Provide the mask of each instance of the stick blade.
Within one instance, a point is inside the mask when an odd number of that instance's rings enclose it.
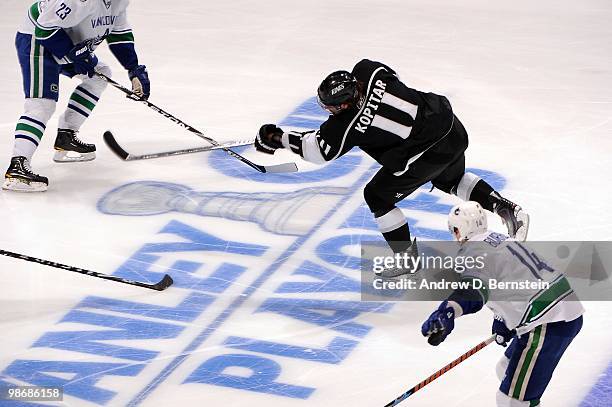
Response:
[[[159,282],[153,285],[152,288],[158,291],[162,291],[166,289],[171,286],[174,282],[172,278],[167,274],[165,274],[162,280]]]
[[[129,159],[129,153],[127,152],[119,145],[111,131],[107,130],[103,135],[103,138],[109,149],[116,155],[120,158],[125,161]]]
[[[298,170],[298,166],[294,163],[282,163],[284,164],[273,165],[269,165],[261,166],[266,170],[263,172],[268,173],[288,173],[297,172]]]

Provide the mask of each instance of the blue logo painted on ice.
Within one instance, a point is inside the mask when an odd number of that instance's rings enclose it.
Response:
[[[172,305],[110,297],[86,296],[49,331],[42,334],[31,347],[45,349],[45,358],[35,360],[15,359],[3,370],[0,385],[10,382],[43,386],[63,386],[65,395],[105,406],[121,400],[128,405],[139,405],[168,379],[187,387],[200,386],[209,393],[212,386],[264,394],[274,398],[308,399],[317,389],[317,383],[301,376],[301,366],[341,365],[375,328],[361,317],[366,313],[391,313],[392,303],[360,302],[359,257],[350,254],[362,236],[380,238],[374,220],[361,199],[362,188],[379,166],[360,153],[350,153],[330,165],[298,174],[268,174],[248,173],[247,180],[271,191],[254,193],[198,191],[186,185],[145,180],[120,186],[104,195],[98,202],[99,211],[110,216],[172,216],[161,228],[113,273],[121,277],[153,281],[169,272],[175,281]],[[408,217],[415,236],[447,240],[444,217],[451,208],[424,187],[400,207],[439,217],[440,228],[431,229]],[[280,125],[314,129],[326,118],[313,97],[297,108]],[[318,333],[318,344],[293,343],[296,337],[278,334],[282,341],[230,322],[238,317],[271,332],[286,326]],[[209,165],[228,176],[245,180],[245,173],[221,154],[210,154]],[[470,169],[494,184],[501,191],[504,179],[490,172]],[[188,358],[192,367],[187,373],[177,370]],[[224,226],[222,231],[207,224],[211,221],[240,227]],[[112,377],[120,377],[123,387],[118,387]]]

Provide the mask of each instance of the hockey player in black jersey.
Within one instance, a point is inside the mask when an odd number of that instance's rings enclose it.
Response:
[[[529,217],[519,206],[504,198],[486,182],[474,174],[465,171],[465,151],[468,146],[468,136],[446,97],[409,88],[401,82],[396,72],[385,64],[364,59],[353,68],[352,72],[336,71],[323,80],[318,89],[318,102],[332,115],[316,130],[305,132],[285,132],[274,124],[262,125],[255,141],[256,150],[270,154],[281,148],[289,149],[308,161],[321,164],[337,159],[357,146],[383,166],[365,187],[364,197],[384,237],[394,251],[415,253],[416,245],[411,239],[408,225],[403,213],[395,205],[430,180],[434,187],[468,201],[476,201],[484,208],[499,215],[507,226],[510,236],[525,241],[529,225]]]

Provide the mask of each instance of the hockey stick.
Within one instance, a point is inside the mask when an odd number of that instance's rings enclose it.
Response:
[[[210,151],[229,147],[233,147],[249,145],[253,143],[253,140],[241,140],[224,143],[217,146],[210,146],[196,147],[185,149],[146,154],[140,155],[135,155],[127,152],[123,147],[119,145],[111,131],[106,131],[103,136],[104,140],[111,151],[124,161],[130,161],[152,159],[188,154]]]
[[[288,163],[273,165],[260,165],[252,162],[241,155],[226,147],[222,147],[217,141],[203,134],[203,133],[152,103],[140,97],[130,90],[124,87],[115,81],[103,74],[97,72],[96,75],[114,87],[127,95],[130,99],[144,103],[150,108],[160,114],[215,146],[220,148],[231,156],[239,160],[260,172],[265,173],[275,173],[294,172],[298,171],[296,163]]]
[[[468,351],[421,382],[416,385],[406,392],[394,400],[386,404],[384,407],[390,407],[395,406],[433,381],[473,355],[491,343],[495,340],[495,334],[484,341],[480,343]]]
[[[167,274],[158,282],[154,284],[150,284],[126,279],[119,277],[88,270],[80,268],[33,257],[0,249],[0,255],[28,261],[48,266],[53,267],[103,279],[150,289],[160,291],[162,291],[174,284],[172,278]]]

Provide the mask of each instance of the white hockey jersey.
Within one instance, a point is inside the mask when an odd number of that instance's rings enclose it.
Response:
[[[503,318],[508,328],[517,328],[519,334],[529,331],[539,325],[552,322],[574,320],[584,313],[584,309],[563,273],[551,267],[541,258],[524,244],[501,234],[489,232],[474,237],[459,250],[459,256],[467,256],[484,259],[484,267],[475,267],[463,272],[463,278],[472,279],[481,287],[480,292],[486,305],[496,314]],[[505,287],[500,284],[506,283]]]
[[[91,40],[93,50],[105,39],[112,38],[115,42],[133,42],[133,37],[130,26],[127,20],[126,9],[130,0],[39,0],[30,7],[27,18],[18,31],[22,33],[35,35],[37,39],[45,39],[50,37],[59,29],[63,29],[75,44]]]

